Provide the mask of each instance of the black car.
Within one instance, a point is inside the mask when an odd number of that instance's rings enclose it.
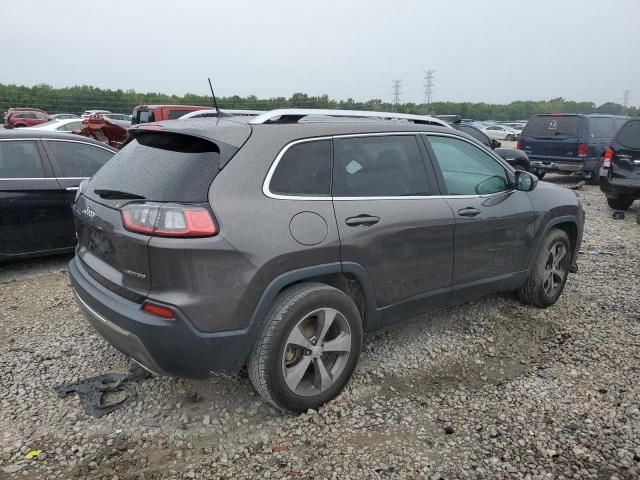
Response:
[[[479,129],[469,124],[460,122],[451,124],[454,128],[471,136],[487,147],[492,150],[506,161],[517,170],[530,171],[530,162],[526,153],[521,150],[510,148],[501,148],[501,142],[491,138]]]
[[[605,154],[599,174],[599,181],[600,189],[605,193],[609,206],[615,209],[627,210],[635,200],[640,199],[640,118],[631,118],[624,123],[622,127],[618,130]]]
[[[0,232],[0,262],[14,258],[61,253],[72,250],[75,244],[74,224],[71,207],[80,182],[90,177],[113,156],[116,150],[102,143],[77,135],[21,129],[17,131],[0,131]]]

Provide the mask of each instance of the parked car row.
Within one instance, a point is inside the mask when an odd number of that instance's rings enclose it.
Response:
[[[6,129],[30,127],[36,126],[53,120],[74,119],[83,119],[93,115],[111,119],[112,120],[127,122],[131,125],[132,116],[127,114],[113,113],[106,110],[87,110],[81,116],[69,113],[50,114],[42,110],[34,108],[10,108],[6,113],[4,117],[4,126]]]

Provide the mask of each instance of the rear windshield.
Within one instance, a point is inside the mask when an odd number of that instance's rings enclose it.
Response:
[[[618,143],[622,145],[627,148],[634,149],[640,149],[640,120],[633,120],[627,122],[620,130],[617,134],[616,138]]]
[[[582,117],[574,116],[547,115],[537,116],[531,118],[526,125],[521,136],[529,136],[537,138],[556,138],[581,137],[582,126],[583,122]]]
[[[207,202],[209,186],[222,166],[220,150],[222,146],[223,156],[230,158],[237,149],[225,144],[219,146],[212,142],[191,136],[169,133],[142,133],[107,162],[91,180],[87,187],[87,195],[97,200],[106,198],[103,193],[102,198],[94,192],[99,191],[119,192],[142,197],[146,200],[168,202]]]

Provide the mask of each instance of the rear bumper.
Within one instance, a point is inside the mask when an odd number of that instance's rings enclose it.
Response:
[[[74,294],[86,318],[99,334],[113,346],[133,359],[152,372],[161,375],[190,378],[203,378],[215,374],[235,374],[244,366],[255,337],[251,328],[238,331],[211,333],[200,332],[193,327],[182,313],[176,309],[176,320],[167,320],[148,314],[141,309],[141,305],[121,297],[97,283],[87,274],[78,258],[74,257],[70,263],[69,268]]]
[[[555,172],[592,172],[598,168],[599,158],[587,158],[574,161],[549,160],[529,157],[530,159],[530,165],[531,169]]]
[[[616,198],[620,196],[631,196],[637,199],[640,198],[640,181],[629,179],[618,179],[609,177],[609,172],[607,169],[601,168],[599,178],[599,184],[601,191],[605,193],[607,197]]]

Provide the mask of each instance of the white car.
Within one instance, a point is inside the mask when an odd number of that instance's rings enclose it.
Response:
[[[200,118],[217,117],[217,111],[214,109],[208,109],[206,110],[198,110],[190,112],[178,118],[178,120],[185,120],[195,118]],[[221,108],[220,112],[230,114],[234,116],[255,116],[259,115],[265,111],[253,110],[222,110]]]
[[[482,130],[490,137],[499,140],[515,141],[518,137],[519,133],[512,128],[504,125],[490,125]]]
[[[85,118],[95,114],[108,114],[112,113],[112,112],[105,110],[85,110],[81,116],[83,118]]]
[[[82,118],[76,118],[74,119],[56,119],[34,126],[27,128],[33,129],[49,131],[70,132],[74,130],[78,130],[82,129]]]

